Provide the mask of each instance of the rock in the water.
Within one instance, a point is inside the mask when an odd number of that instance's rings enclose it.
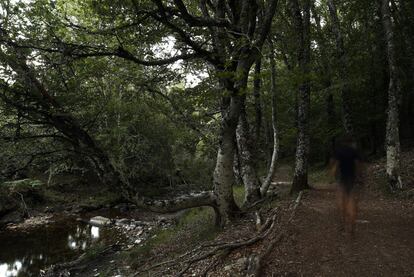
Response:
[[[121,224],[130,224],[131,220],[126,218],[123,218],[116,221],[119,222]]]
[[[106,226],[111,224],[112,223],[110,219],[105,217],[99,216],[94,216],[96,217],[91,218],[89,222],[91,225],[100,226]]]

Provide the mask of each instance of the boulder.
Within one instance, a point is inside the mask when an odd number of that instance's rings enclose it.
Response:
[[[108,218],[100,216],[94,216],[96,217],[92,217],[89,221],[89,224],[100,227],[101,226],[107,226],[112,224],[112,221]]]

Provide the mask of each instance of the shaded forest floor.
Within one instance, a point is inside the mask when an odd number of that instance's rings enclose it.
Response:
[[[412,230],[414,230],[414,204],[413,189],[414,151],[403,154],[403,174],[408,189],[394,196],[388,193],[384,189],[384,159],[367,165],[365,183],[359,194],[359,210],[356,231],[354,236],[343,232],[341,228],[336,203],[335,185],[323,171],[313,174],[311,180],[313,189],[305,193],[293,219],[289,224],[281,218],[279,231],[285,233],[263,262],[263,276],[414,276],[414,240]],[[249,257],[262,252],[269,242],[265,240],[254,245],[232,251],[226,258],[219,259],[213,268],[208,272],[207,276],[245,276]],[[238,222],[231,228],[217,234],[214,241],[232,241],[245,240],[253,236],[256,231],[254,218],[249,216]],[[148,252],[158,256],[155,262],[166,261],[160,257],[172,256],[191,250],[194,246],[186,245],[185,240],[178,239],[179,243],[169,241],[168,247],[158,246]],[[279,186],[279,199],[271,201],[262,207],[265,217],[270,208],[276,206],[280,208],[279,217],[286,219],[291,212],[288,208],[294,199],[287,195],[288,187]],[[211,258],[191,267],[186,276],[199,276],[216,261]],[[146,272],[138,276],[176,276],[183,264],[178,264],[177,270],[170,268],[150,273]],[[286,181],[288,168],[282,167],[278,176],[283,176],[278,181]],[[149,265],[144,263],[137,268],[139,270]]]
[[[368,194],[364,194],[360,197],[358,221],[355,235],[351,236],[341,231],[339,227],[338,214],[335,205],[335,193],[331,191],[310,191],[308,195],[304,198],[289,229],[289,235],[272,252],[267,259],[265,267],[266,276],[403,276],[412,276],[414,272],[414,241],[412,231],[414,227],[414,206],[413,201],[394,200]]]
[[[385,191],[384,159],[368,164],[366,171],[366,181],[360,193],[358,219],[355,236],[351,236],[341,230],[336,205],[335,185],[327,175],[325,169],[315,171],[311,174],[310,181],[313,189],[305,192],[291,222],[287,220],[292,213],[291,205],[296,198],[288,195],[289,185],[281,185],[277,187],[278,197],[263,203],[260,209],[264,219],[268,218],[275,207],[279,207],[276,231],[284,234],[263,261],[263,276],[414,276],[414,240],[413,236],[414,224],[414,150],[403,154],[403,175],[407,188],[402,192],[392,195]],[[226,230],[217,230],[214,226],[214,212],[206,207],[187,211],[179,220],[175,226],[164,229],[154,230],[149,240],[127,251],[120,251],[116,247],[77,264],[71,271],[71,276],[176,276],[187,264],[176,258],[188,252],[205,243],[244,241],[256,235],[257,229],[254,213],[247,213]],[[200,276],[209,269],[205,276],[246,276],[246,269],[249,262],[248,258],[261,253],[269,244],[269,237],[252,245],[235,249],[224,255],[213,256],[193,264],[182,276]],[[280,166],[277,181],[288,181],[291,169],[287,166]],[[243,188],[235,188],[236,200],[241,201]],[[146,271],[156,264],[171,260],[175,261]]]

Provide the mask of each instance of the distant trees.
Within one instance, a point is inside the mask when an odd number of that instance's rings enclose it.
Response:
[[[339,20],[336,6],[334,0],[328,0],[327,3],[331,20],[332,28],[335,38],[336,46],[336,50],[339,67],[339,77],[341,82],[342,114],[342,120],[345,132],[349,135],[353,137],[355,136],[354,129],[354,125],[352,115],[350,99],[350,89],[348,69],[348,61],[347,54],[345,49],[343,36]]]

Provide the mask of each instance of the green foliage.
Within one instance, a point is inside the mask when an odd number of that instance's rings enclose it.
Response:
[[[218,91],[218,78],[240,79],[240,73],[229,69],[233,64],[228,58],[222,69],[214,70],[202,59],[194,59],[161,66],[142,66],[115,55],[123,49],[136,58],[150,61],[192,51],[175,31],[162,24],[155,24],[151,17],[137,11],[133,1],[86,0],[56,1],[40,0],[36,1],[5,1],[0,4],[3,49],[10,59],[18,60],[24,56],[42,83],[67,113],[73,115],[80,125],[109,156],[112,163],[121,174],[124,181],[149,190],[160,191],[159,187],[168,187],[174,190],[210,189],[217,150],[221,114],[220,97],[230,95],[230,91]],[[377,1],[345,1],[337,4],[346,53],[347,80],[342,80],[336,44],[326,0],[316,1],[312,9],[311,32],[311,74],[304,74],[298,69],[297,38],[288,1],[278,3],[278,11],[272,25],[271,38],[275,47],[277,71],[277,119],[280,136],[280,158],[293,159],[296,147],[296,103],[298,87],[304,80],[309,80],[311,85],[310,135],[311,139],[310,160],[312,164],[326,163],[334,138],[343,134],[341,119],[341,89],[346,85],[350,88],[352,112],[359,143],[368,154],[381,154],[384,141],[388,78],[386,54]],[[12,179],[18,173],[25,175],[47,174],[61,167],[70,172],[72,167],[90,167],[89,151],[73,145],[71,139],[63,136],[43,114],[42,106],[30,94],[11,92],[2,88],[6,85],[19,91],[25,90],[13,71],[1,61],[0,74],[1,83],[0,120],[0,154],[1,179]],[[413,4],[403,1],[393,7],[396,48],[401,69],[402,87],[401,116],[402,138],[412,139],[413,97],[413,33],[414,27]],[[262,70],[260,76],[250,75],[248,88],[241,93],[246,95],[246,108],[251,129],[254,130],[255,106],[252,81],[257,77],[262,78],[261,101],[263,118],[261,135],[254,143],[255,153],[258,169],[267,169],[272,145],[269,48],[267,44],[259,51],[262,55]],[[190,28],[178,19],[176,27],[181,28],[195,41],[201,43],[206,36],[205,47],[209,50],[209,37],[202,28]],[[196,2],[185,1],[189,13],[201,16],[201,12]],[[138,1],[140,10],[147,11],[155,9],[153,1]],[[235,49],[247,38],[234,34]],[[328,95],[332,95],[332,115],[327,115]],[[189,79],[199,79],[197,84],[190,84]]]

